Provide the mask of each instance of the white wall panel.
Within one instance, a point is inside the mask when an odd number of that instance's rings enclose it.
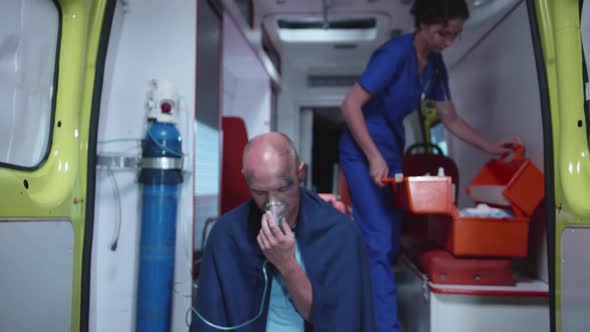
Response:
[[[221,152],[221,96],[222,40],[223,26],[221,14],[212,6],[210,1],[198,1],[197,30],[197,94],[195,160],[195,214],[194,235],[195,249],[202,247],[202,236],[203,228],[207,218],[219,216],[220,207]]]
[[[30,220],[8,221],[2,220],[0,224],[0,242],[2,246],[0,253],[0,298],[0,331],[20,332],[39,331],[69,331],[71,326],[74,231],[70,222],[66,220]]]
[[[492,141],[511,136],[520,136],[527,149],[526,155],[539,169],[543,170],[543,139],[539,93],[534,55],[525,5],[521,4],[516,10],[460,62],[449,69],[450,77],[451,93],[459,114],[465,118],[481,135]],[[449,142],[451,155],[457,163],[461,172],[461,188],[464,188],[490,156],[451,136]],[[460,201],[461,205],[472,204],[461,189]]]
[[[461,61],[449,68],[451,93],[459,114],[484,137],[492,141],[511,136],[519,136],[526,147],[526,155],[542,172],[543,168],[543,135],[539,92],[535,62],[526,5],[522,3],[489,34]],[[465,194],[465,188],[484,164],[492,157],[463,142],[451,135],[447,135],[450,155],[458,165],[460,173],[460,186],[459,207],[473,206],[472,202]],[[529,262],[535,275],[543,280],[548,281],[547,261],[547,249],[545,243],[545,219],[543,213],[537,213],[532,221],[534,230],[531,241]]]
[[[430,332],[494,332],[498,331],[513,332],[550,332],[548,298],[539,297],[480,296],[451,295],[431,293],[430,302],[431,313]]]
[[[247,41],[232,17],[226,13],[223,22],[223,93],[224,97],[223,116],[234,116],[243,118],[246,125],[248,138],[270,131],[271,84],[268,75],[254,51]]]
[[[235,100],[230,114],[244,118],[246,125],[249,138],[270,131],[270,110],[271,92],[269,79],[264,78],[259,79],[244,79],[240,80]]]
[[[298,148],[300,147],[300,109],[301,105],[299,105],[297,99],[302,92],[305,77],[304,73],[289,65],[289,60],[288,55],[283,55],[283,76],[281,90],[278,99],[278,112],[277,117],[278,131],[285,133],[286,135],[290,137]]]
[[[566,227],[561,234],[561,258],[559,261],[561,273],[560,277],[561,301],[560,312],[561,310],[561,327],[562,331],[567,332],[586,331],[590,325],[590,315],[588,315],[590,307],[590,287],[588,287],[588,281],[590,278],[590,257],[587,253],[588,240],[590,237],[590,228],[584,227]]]
[[[99,141],[142,138],[146,129],[146,104],[150,79],[168,79],[176,84],[183,106],[179,127],[183,140],[183,151],[188,154],[187,159],[192,159],[194,132],[193,118],[195,101],[196,2],[188,0],[173,0],[164,2],[157,0],[132,0],[117,3],[107,56],[98,137]],[[137,181],[137,170],[114,171],[120,193],[122,221],[116,252],[109,249],[113,236],[117,211],[112,182],[105,171],[99,170],[97,174],[95,225],[92,254],[90,314],[90,331],[116,331],[128,332],[134,329],[136,303],[140,222],[141,188]],[[177,229],[174,296],[173,300],[172,331],[186,331],[185,314],[190,305],[191,284],[190,265],[192,247],[193,197],[193,175],[187,172],[181,187],[177,221]],[[98,154],[117,153],[136,155],[141,151],[137,140],[99,145]]]

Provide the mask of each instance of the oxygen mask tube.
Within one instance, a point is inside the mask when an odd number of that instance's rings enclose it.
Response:
[[[191,309],[199,319],[209,326],[219,330],[226,331],[234,330],[242,328],[256,321],[262,315],[266,298],[268,286],[268,276],[266,268],[269,260],[265,260],[262,267],[262,270],[264,278],[264,288],[259,310],[255,317],[235,326],[223,326],[215,324],[211,322],[206,319],[199,313],[195,307],[191,307]]]
[[[235,326],[223,326],[212,323],[202,316],[195,307],[191,307],[191,309],[199,319],[209,326],[219,330],[226,331],[242,328],[256,321],[262,315],[266,298],[269,283],[267,269],[268,260],[264,261],[262,268],[264,279],[264,288],[259,310],[255,317]],[[264,213],[270,210],[277,221],[280,228],[287,210],[287,205],[278,201],[268,201],[264,207]]]

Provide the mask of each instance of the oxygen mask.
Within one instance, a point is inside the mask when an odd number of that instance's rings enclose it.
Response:
[[[270,201],[265,204],[264,208],[264,212],[270,211],[274,217],[277,222],[280,228],[287,212],[287,205],[281,202],[277,201]]]

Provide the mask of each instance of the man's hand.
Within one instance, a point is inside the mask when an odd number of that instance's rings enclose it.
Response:
[[[258,244],[267,259],[277,268],[283,279],[287,287],[288,292],[292,297],[293,303],[296,309],[306,321],[311,322],[312,292],[311,282],[304,271],[295,258],[295,237],[287,222],[282,222],[280,229],[271,212],[268,211],[262,216],[261,229],[257,237]]]
[[[279,229],[278,223],[270,211],[268,211],[263,214],[261,224],[261,229],[257,237],[257,241],[260,248],[265,256],[282,274],[289,269],[293,268],[294,264],[298,264],[295,257],[295,238],[288,223],[283,221]]]

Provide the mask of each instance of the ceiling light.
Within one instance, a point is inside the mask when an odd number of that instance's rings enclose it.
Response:
[[[326,21],[315,19],[294,20],[286,19],[279,19],[277,22],[279,29],[278,33],[281,40],[287,42],[331,42],[344,43],[365,40],[372,40],[376,38],[377,32],[375,18],[361,18],[359,19],[345,19]]]
[[[473,0],[472,3],[473,7],[480,7],[488,4],[493,2],[493,0]]]

